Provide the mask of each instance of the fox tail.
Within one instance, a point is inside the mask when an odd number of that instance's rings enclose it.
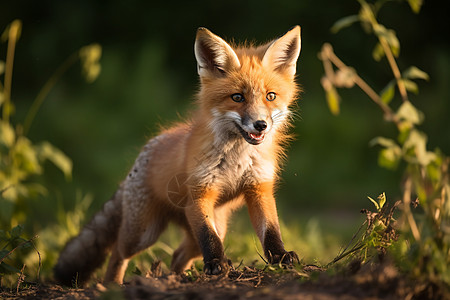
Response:
[[[58,282],[67,286],[82,285],[87,281],[95,270],[103,264],[109,251],[115,242],[117,238],[122,216],[121,201],[117,194],[110,200],[105,203],[103,207],[81,231],[79,235],[75,237],[67,243],[60,256],[54,268],[54,274],[55,278]]]

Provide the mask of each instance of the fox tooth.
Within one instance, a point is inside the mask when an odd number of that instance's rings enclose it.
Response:
[[[264,139],[264,134],[262,133],[259,134],[249,133],[250,137],[257,140],[261,140]]]

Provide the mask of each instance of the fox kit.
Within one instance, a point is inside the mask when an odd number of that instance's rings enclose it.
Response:
[[[63,250],[54,269],[56,279],[69,286],[75,278],[80,285],[87,281],[93,271],[103,263],[108,253],[112,251],[104,281],[122,283],[129,259],[137,253],[153,245],[170,221],[184,228],[185,238],[173,255],[171,270],[180,273],[189,267],[195,258],[203,256],[205,274],[219,274],[227,270],[228,262],[224,253],[223,241],[227,230],[227,219],[233,211],[246,203],[252,223],[269,262],[290,264],[299,257],[294,253],[285,250],[281,237],[274,194],[280,160],[283,155],[283,146],[288,138],[286,131],[289,125],[290,115],[289,107],[294,101],[299,90],[295,82],[296,65],[300,50],[300,27],[296,26],[278,39],[261,46],[232,46],[205,28],[198,29],[194,47],[200,81],[197,110],[190,121],[169,128],[150,140],[143,148],[130,172],[115,194],[82,230],[79,235],[70,241]]]

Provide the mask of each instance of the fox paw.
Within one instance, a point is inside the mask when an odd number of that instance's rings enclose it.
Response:
[[[204,273],[208,275],[218,275],[222,273],[224,273],[228,271],[231,265],[231,261],[225,258],[223,259],[214,259],[205,263],[204,266]]]
[[[278,264],[280,263],[286,265],[293,265],[295,262],[300,263],[300,261],[298,255],[293,251],[287,251],[281,254],[269,255],[269,262],[272,264]]]

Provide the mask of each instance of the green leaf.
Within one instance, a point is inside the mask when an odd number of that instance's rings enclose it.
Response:
[[[389,104],[392,100],[395,94],[395,81],[393,80],[388,83],[388,84],[381,92],[381,101],[386,104]]]
[[[360,1],[361,8],[359,12],[359,18],[363,24],[370,24],[372,25],[377,23],[376,20],[376,19],[371,6],[367,3],[364,1]]]
[[[20,245],[19,249],[23,251],[23,252],[27,252],[33,248],[33,245],[31,241],[28,241],[24,240],[20,242],[23,244]],[[23,241],[25,243],[22,243]]]
[[[387,41],[390,47],[392,52],[395,57],[398,57],[400,53],[400,43],[396,35],[394,30],[388,30],[388,32],[386,38]]]
[[[15,107],[14,103],[10,101],[6,102],[4,102],[5,98],[4,94],[2,93],[0,97],[2,97],[2,99],[3,105],[2,103],[3,108],[3,112],[6,112],[9,116],[13,114],[15,111]]]
[[[369,142],[370,146],[379,145],[383,146],[385,148],[380,151],[378,157],[378,164],[383,167],[389,169],[395,169],[398,165],[402,156],[402,151],[400,147],[394,140],[382,137],[376,137]]]
[[[82,72],[87,82],[91,83],[96,80],[99,75],[101,70],[101,66],[99,62],[102,54],[102,48],[100,44],[95,43],[82,47],[79,51],[79,55],[82,65]]]
[[[1,121],[3,122],[0,122],[0,143],[8,147],[10,147],[14,144],[15,138],[15,132],[14,130],[9,123],[5,122]]]
[[[326,93],[327,103],[331,113],[334,115],[338,115],[340,112],[339,100],[339,96],[335,88],[333,87],[326,91]]]
[[[36,150],[30,141],[26,137],[20,136],[17,140],[12,152],[13,161],[14,163],[14,167],[17,171],[22,173],[21,177],[24,178],[28,175],[33,174],[39,174],[41,171],[41,167],[37,155]]]
[[[35,197],[38,195],[43,195],[43,196],[47,195],[47,189],[42,185],[38,183],[29,183],[27,182],[20,186],[23,186],[25,191],[26,191],[25,194],[26,197]]]
[[[21,235],[23,231],[23,227],[20,225],[15,226],[17,227],[12,228],[10,234],[11,232],[11,237],[14,238],[20,237],[20,235]]]
[[[427,137],[424,133],[417,130],[411,130],[409,136],[403,145],[404,151],[407,154],[405,158],[412,163],[417,163],[423,166],[427,166],[429,164],[433,161],[437,159],[437,157],[435,153],[427,151],[426,147],[427,141]]]
[[[385,55],[384,49],[383,48],[380,43],[377,43],[375,47],[372,52],[372,57],[373,57],[375,61],[379,62]]]
[[[408,101],[405,101],[400,107],[397,112],[396,115],[400,120],[404,120],[416,125],[420,124],[424,121],[424,116],[422,112],[420,111]]]
[[[418,13],[420,12],[421,7],[423,3],[423,0],[408,0],[408,2],[413,12],[417,14]]]
[[[434,152],[436,159],[434,160],[427,166],[426,170],[428,177],[433,181],[431,182],[437,183],[441,180],[442,176],[442,172],[443,173],[441,168],[442,166],[442,158],[438,153]]]
[[[20,270],[4,262],[3,261],[0,265],[0,274],[10,275],[15,274],[21,273],[20,272]]]
[[[429,80],[429,75],[425,72],[414,66],[411,66],[411,67],[404,71],[402,75],[403,78],[412,79],[418,79]]]
[[[335,22],[331,28],[331,32],[334,33],[336,33],[341,30],[347,27],[360,20],[359,16],[357,15],[352,15],[342,18]]]
[[[383,207],[386,202],[386,197],[384,191],[383,193],[379,195],[377,199],[381,210],[382,207],[383,209]]]
[[[23,243],[27,242],[28,241],[23,238],[19,236],[17,237],[12,237],[11,240],[11,244],[13,248],[17,247]],[[16,248],[16,250],[18,249],[22,249],[20,248]]]
[[[378,211],[380,208],[379,204],[373,199],[372,198],[368,196],[368,198],[375,206]]]
[[[401,79],[401,80],[404,84],[407,91],[412,92],[416,94],[418,94],[419,91],[418,86],[416,83],[410,80],[406,79]]]
[[[373,139],[369,142],[370,147],[371,146],[380,145],[387,148],[390,147],[398,147],[397,143],[394,140],[382,137],[377,137]]]
[[[399,163],[402,156],[402,151],[400,147],[391,147],[380,150],[378,157],[378,164],[382,167],[387,168],[385,169],[395,170],[397,167]]]
[[[1,251],[0,249],[0,260],[3,259],[8,256],[8,255],[10,251],[11,250],[6,249],[2,249]]]
[[[400,121],[398,124],[399,135],[398,135],[397,139],[400,144],[402,144],[405,142],[409,135],[411,128],[412,130],[413,125],[411,122],[402,120],[404,121]]]
[[[62,171],[67,179],[71,179],[72,169],[73,165],[71,159],[66,156],[63,152],[52,145],[48,142],[42,142],[39,147],[39,155],[42,160],[49,160]]]

